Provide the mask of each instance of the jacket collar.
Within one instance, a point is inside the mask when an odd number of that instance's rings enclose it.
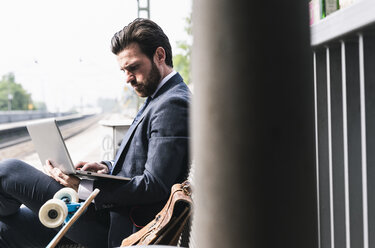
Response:
[[[165,92],[167,91],[174,86],[181,82],[183,82],[183,80],[179,73],[177,71],[173,76],[160,87],[155,94],[156,95],[153,95],[152,99],[154,99],[161,95]]]
[[[130,126],[129,130],[126,133],[124,138],[118,151],[122,151],[116,154],[115,161],[115,167],[119,167],[117,165],[118,160],[123,152],[130,139],[138,125],[144,117],[147,112],[148,112],[149,108],[152,103],[152,100],[156,99],[156,98],[164,93],[174,86],[183,81],[182,77],[177,73],[174,75],[163,85],[160,88],[156,93],[154,98],[153,98],[149,104],[148,108],[146,108],[137,122]]]
[[[157,93],[162,86],[171,78],[177,73],[174,69],[173,71],[163,78],[157,87],[157,88],[153,94],[152,93],[151,98],[154,98]]]

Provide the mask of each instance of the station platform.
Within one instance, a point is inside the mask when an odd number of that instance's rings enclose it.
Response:
[[[103,140],[105,135],[112,132],[111,122],[117,127],[120,123],[131,123],[131,119],[118,114],[109,114],[107,115],[102,115],[94,117],[90,120],[86,120],[85,128],[80,127],[80,128],[74,135],[70,134],[72,127],[67,130],[61,130],[64,137],[65,142],[73,163],[76,163],[80,161],[101,161],[103,156]],[[33,146],[32,141],[28,141],[21,144],[0,150],[0,159],[11,158],[16,158],[24,161],[39,169],[42,169],[42,164]]]

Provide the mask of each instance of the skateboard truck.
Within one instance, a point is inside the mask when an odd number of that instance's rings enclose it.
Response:
[[[67,205],[68,210],[68,214],[66,218],[65,219],[63,224],[66,224],[72,217],[75,213],[83,204],[84,203],[66,203]]]

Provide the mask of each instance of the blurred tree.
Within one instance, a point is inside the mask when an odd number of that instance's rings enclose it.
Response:
[[[191,14],[189,17],[185,18],[186,22],[185,32],[186,31],[188,35],[188,40],[184,41],[181,41],[177,42],[177,46],[181,51],[182,52],[177,54],[173,57],[174,69],[180,73],[184,80],[187,84],[191,83],[191,75],[190,71],[191,67],[190,68],[191,54],[192,46],[191,42],[192,32],[192,21]]]
[[[45,103],[43,102],[34,102],[33,107],[33,109],[45,111],[47,111],[47,107]]]
[[[29,106],[35,106],[28,104],[32,104],[31,94],[26,91],[21,85],[15,82],[15,75],[12,73],[8,73],[1,78],[0,85],[0,110],[6,110],[10,107],[11,110],[28,110]],[[10,102],[10,106],[8,105]]]

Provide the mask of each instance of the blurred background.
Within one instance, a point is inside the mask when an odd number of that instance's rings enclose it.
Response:
[[[130,115],[134,115],[142,100],[137,99],[133,89],[125,83],[114,56],[110,50],[110,41],[113,34],[138,17],[148,17],[158,23],[170,39],[171,44],[175,59],[175,69],[184,74],[187,82],[190,51],[187,50],[192,40],[189,32],[192,0],[186,0],[80,0],[76,1],[72,0],[1,0],[0,5],[1,12],[0,19],[0,111],[29,110],[37,110],[57,113],[72,112],[86,113],[115,111]],[[141,9],[148,6],[148,11]]]

